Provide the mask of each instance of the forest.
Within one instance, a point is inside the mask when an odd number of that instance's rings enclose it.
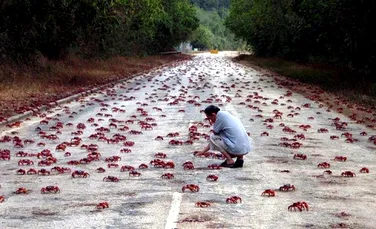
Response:
[[[195,7],[187,0],[56,0],[1,0],[0,5],[0,53],[2,60],[26,62],[34,55],[42,55],[50,59],[61,59],[70,53],[84,57],[113,56],[118,55],[127,56],[146,55],[168,50],[183,41],[188,40],[192,32],[198,28],[199,24]]]
[[[364,0],[232,0],[229,15],[226,19],[225,25],[238,37],[245,40],[251,49],[257,56],[276,57],[306,63],[325,63],[350,69],[354,71],[368,75],[375,73],[376,69],[376,36],[373,31],[376,24],[376,2]]]

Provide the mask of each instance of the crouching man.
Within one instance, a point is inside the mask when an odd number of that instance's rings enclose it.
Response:
[[[236,117],[225,111],[221,111],[217,106],[210,105],[204,111],[207,118],[212,125],[213,123],[213,133],[210,137],[209,143],[203,150],[195,152],[195,156],[199,156],[205,153],[210,150],[220,151],[226,159],[221,165],[222,167],[239,168],[243,167],[244,161],[244,156],[250,152],[251,148],[249,138],[243,125],[240,120]],[[233,158],[236,158],[236,161],[234,162]]]

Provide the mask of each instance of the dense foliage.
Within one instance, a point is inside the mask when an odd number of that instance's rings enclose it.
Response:
[[[376,2],[364,0],[232,0],[229,16],[226,20],[226,25],[239,37],[247,41],[255,53],[261,56],[275,56],[302,61],[318,61],[337,64],[350,67],[356,70],[370,73],[375,72],[376,56],[376,36],[372,32],[376,24]]]
[[[72,51],[88,56],[111,55],[141,55],[170,49],[181,42],[187,40],[192,32],[199,26],[195,8],[188,0],[61,0],[57,1],[51,0],[2,0],[0,4],[0,54],[4,57],[9,59],[24,60],[31,56],[39,53],[50,58],[60,58]]]
[[[228,9],[230,6],[230,1],[232,0],[190,0],[191,2],[200,8],[201,8],[208,11],[217,10],[218,12],[221,8],[225,8]]]
[[[191,0],[197,7],[197,16],[200,22],[200,27],[192,34],[191,39],[191,43],[194,48],[198,48],[202,50],[208,49],[212,49],[216,48],[220,50],[236,50],[243,46],[243,42],[235,39],[234,34],[224,25],[225,19],[228,15],[229,1],[217,0],[205,1],[207,0]]]

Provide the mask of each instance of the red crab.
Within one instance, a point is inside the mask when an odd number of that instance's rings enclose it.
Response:
[[[81,170],[77,170],[72,173],[72,178],[80,177],[82,178],[86,178],[90,176],[89,173],[85,172]]]
[[[45,169],[41,169],[38,171],[38,175],[50,175],[50,171],[48,171]]]
[[[188,189],[192,192],[198,192],[199,190],[199,186],[194,184],[188,184],[182,187],[182,192],[185,192],[186,189]]]
[[[323,163],[320,163],[316,166],[319,168],[330,168],[330,164],[326,162],[321,162]]]
[[[295,154],[293,158],[297,160],[306,160],[307,158],[307,156],[303,154],[297,153],[299,154]]]
[[[34,163],[32,160],[28,159],[21,159],[20,161],[19,159],[18,165],[21,166],[25,165],[30,166],[28,165],[33,165]]]
[[[37,170],[32,168],[31,168],[27,171],[27,175],[32,175],[37,174]]]
[[[16,171],[16,174],[19,175],[25,175],[26,171],[22,169],[20,169]]]
[[[16,194],[28,194],[32,191],[30,190],[29,190],[23,187],[21,187],[17,189],[15,193]]]
[[[344,171],[346,172],[342,172],[341,175],[342,176],[349,177],[353,177],[357,175],[353,172],[351,171]]]
[[[123,143],[124,145],[125,146],[130,147],[134,146],[135,143],[132,141],[127,141]]]
[[[175,164],[172,162],[165,162],[167,163],[163,164],[163,168],[167,168],[165,169],[171,168],[175,168]]]
[[[330,175],[332,174],[332,171],[330,170],[326,170],[322,173]]]
[[[5,201],[5,197],[4,196],[0,196],[0,203],[4,202]]]
[[[263,132],[259,135],[262,136],[269,136],[269,133],[267,132]]]
[[[294,211],[298,210],[300,211],[307,210],[308,212],[308,208],[309,208],[307,203],[305,202],[297,202],[295,203],[294,203],[288,207],[288,211]]]
[[[129,172],[129,176],[137,176],[137,177],[141,176],[141,173],[134,170],[132,170]]]
[[[212,164],[208,165],[208,168],[214,170],[215,170],[221,169],[221,166],[217,164]]]
[[[192,164],[185,164],[183,168],[185,170],[193,170],[194,169],[194,165]]]
[[[295,191],[295,189],[294,185],[288,184],[286,184],[282,186],[279,188],[279,190],[284,192],[291,191]]]
[[[41,193],[44,194],[51,193],[56,193],[54,194],[59,193],[60,193],[60,190],[58,186],[47,186],[42,188],[41,189]]]
[[[197,207],[205,208],[210,206],[212,205],[208,202],[196,202],[195,205]]]
[[[333,159],[336,161],[342,161],[343,162],[347,160],[347,157],[341,156],[337,156]]]
[[[157,140],[163,140],[165,139],[161,136],[158,136],[154,139]]]
[[[121,167],[120,171],[122,172],[135,170],[136,169],[132,166],[129,166],[125,165]]]
[[[28,153],[21,151],[18,152],[14,155],[17,157],[24,157],[28,156]]]
[[[108,168],[115,168],[119,167],[119,165],[115,163],[110,163],[106,166],[108,166]]]
[[[206,180],[211,181],[217,181],[218,180],[218,176],[214,175],[208,175],[206,179]]]
[[[109,206],[108,202],[102,202],[96,205],[97,210],[98,209],[110,208],[109,207]]]
[[[154,157],[159,158],[165,158],[168,156],[164,153],[156,153],[154,156]]]
[[[161,178],[164,179],[173,179],[174,177],[175,176],[171,173],[166,173],[162,175]]]
[[[322,128],[320,128],[320,130],[319,128],[317,132],[320,133],[327,133],[328,131],[328,129]]]
[[[106,170],[104,168],[100,167],[95,170],[99,173],[104,173]]]
[[[132,151],[133,150],[126,148],[124,148],[119,151],[122,153],[131,153]]]
[[[274,190],[270,189],[266,189],[261,195],[263,196],[274,197],[276,195]]]
[[[362,168],[362,170],[361,168],[359,172],[362,173],[369,173],[369,169],[365,167]]]
[[[145,164],[141,164],[140,166],[139,164],[139,169],[147,169],[148,167],[149,166]]]
[[[238,196],[232,196],[226,199],[226,203],[231,204],[237,204],[238,202],[242,203],[242,199]]]
[[[121,180],[117,177],[113,176],[106,176],[108,177],[105,177],[104,176],[103,181],[110,182],[118,182]]]

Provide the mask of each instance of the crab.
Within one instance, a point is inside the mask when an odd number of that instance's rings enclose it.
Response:
[[[323,163],[320,163],[316,166],[319,168],[326,168],[324,169],[329,168],[330,168],[330,164],[326,162],[321,162]]]
[[[50,175],[50,171],[48,171],[45,169],[41,169],[38,171],[38,175]]]
[[[290,184],[286,184],[282,186],[279,188],[279,191],[286,192],[291,191],[295,191],[295,186]]]
[[[18,152],[14,155],[17,157],[24,157],[28,156],[28,153],[21,151]]]
[[[35,169],[31,168],[27,171],[27,175],[32,175],[37,174],[38,171]]]
[[[206,179],[206,180],[211,181],[217,181],[218,180],[218,176],[214,175],[208,175]]]
[[[16,171],[16,174],[19,175],[25,175],[26,171],[22,169],[20,169]]]
[[[164,153],[157,153],[153,156],[156,158],[165,158],[168,156]]]
[[[330,136],[331,141],[332,140],[336,140],[340,138],[339,137],[334,135]]]
[[[144,164],[140,164],[139,167],[139,169],[147,169],[148,167],[148,165]]]
[[[47,186],[42,188],[41,189],[41,193],[44,194],[51,193],[56,193],[54,194],[59,193],[60,193],[60,190],[58,186]]]
[[[80,177],[82,178],[86,178],[90,176],[89,173],[85,172],[81,170],[77,170],[72,173],[72,178]]]
[[[270,189],[266,189],[261,195],[263,196],[274,197],[276,195],[274,190]]]
[[[135,143],[132,141],[127,141],[123,143],[124,145],[125,146],[130,147],[134,146]]]
[[[226,199],[226,203],[231,204],[236,204],[239,203],[237,202],[242,203],[242,199],[238,196],[232,196]]]
[[[161,136],[157,136],[155,139],[155,140],[159,140],[160,141],[165,139]]]
[[[122,153],[131,153],[132,151],[133,150],[126,148],[124,148],[119,151]]]
[[[166,173],[162,175],[161,178],[164,179],[173,179],[174,177],[175,176],[171,173]]]
[[[198,192],[200,188],[199,187],[198,185],[192,184],[188,184],[182,187],[182,192],[185,192],[186,189],[188,189],[192,192]]]
[[[166,162],[166,163],[161,166],[166,169],[171,168],[175,168],[175,164],[171,161],[170,162]]]
[[[4,202],[5,201],[5,197],[4,196],[0,196],[0,203]]]
[[[196,202],[195,205],[197,207],[205,208],[210,206],[212,205],[208,202]]]
[[[17,189],[15,193],[16,194],[28,194],[32,191],[30,190],[29,190],[23,187],[21,187]]]
[[[307,203],[305,202],[298,202],[294,203],[288,207],[288,211],[294,211],[298,210],[300,211],[307,210],[307,212],[309,208]]]
[[[122,172],[135,170],[136,169],[132,166],[129,166],[125,165],[121,167],[120,171]]]
[[[217,164],[212,164],[208,165],[208,168],[213,170],[217,170],[221,169],[221,166]]]
[[[104,168],[100,167],[95,170],[99,173],[104,173],[106,170]]]
[[[364,167],[362,168],[361,168],[359,172],[362,173],[369,173],[369,169],[365,167]]]
[[[343,162],[347,160],[347,157],[343,156],[337,156],[333,159],[336,161],[342,161]]]
[[[183,167],[184,170],[193,170],[194,169],[194,165],[192,164],[185,164]]]
[[[103,180],[103,181],[110,182],[119,182],[120,179],[118,177],[112,176],[106,176],[108,177],[104,177]]]
[[[102,203],[98,203],[96,206],[97,209],[100,209],[109,208],[109,206],[108,202],[100,202]]]
[[[332,174],[332,171],[330,170],[326,170],[322,173],[330,175]]]
[[[141,173],[134,170],[132,170],[129,172],[129,176],[137,176],[137,177],[141,176]]]
[[[344,171],[346,172],[342,172],[341,175],[341,176],[348,177],[353,177],[357,175],[353,172],[351,171]]]
[[[304,154],[297,153],[299,154],[295,154],[293,158],[297,160],[306,160],[307,158],[308,157]]]
[[[119,167],[119,165],[115,163],[110,163],[106,166],[108,166],[108,168],[115,168]]]
[[[25,165],[30,166],[28,165],[33,165],[34,163],[32,160],[28,159],[21,159],[20,161],[19,159],[18,165],[21,166]]]
[[[321,128],[316,131],[319,133],[327,133],[328,131],[329,130],[325,128]]]

